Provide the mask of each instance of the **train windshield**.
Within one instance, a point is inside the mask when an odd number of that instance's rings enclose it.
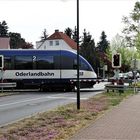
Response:
[[[88,62],[89,61],[85,60],[81,55],[80,58],[80,63],[79,61],[80,65],[79,63],[80,67],[81,70],[94,71],[92,67]]]
[[[77,54],[73,52],[63,51],[61,51],[61,62],[62,64],[61,65],[63,69],[69,68],[70,69],[77,69]],[[86,59],[80,55],[79,56],[79,62],[80,70],[94,71],[92,67]],[[70,67],[65,67],[68,65]]]

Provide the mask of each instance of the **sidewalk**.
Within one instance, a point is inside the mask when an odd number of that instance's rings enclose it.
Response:
[[[68,140],[140,140],[140,93],[130,97],[122,102],[117,106],[112,109],[112,110],[108,112],[100,118],[87,127],[83,129],[77,133],[71,138]]]

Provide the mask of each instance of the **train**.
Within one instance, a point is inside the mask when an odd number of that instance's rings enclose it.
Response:
[[[67,91],[71,91],[75,89],[77,85],[77,54],[74,52],[66,50],[37,50],[33,49],[29,50],[12,49],[10,50],[0,50],[1,62],[0,66],[1,68],[0,74],[2,82],[16,82],[16,88],[38,88],[41,90],[46,90],[61,89]],[[79,76],[80,88],[92,88],[95,83],[96,83],[97,77],[97,76],[94,70],[87,60],[80,55],[79,56]]]

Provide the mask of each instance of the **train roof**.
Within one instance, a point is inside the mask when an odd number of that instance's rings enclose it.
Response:
[[[6,50],[2,49],[4,50],[0,50],[0,53],[4,53],[4,54],[8,55],[9,52],[11,55],[17,54],[15,55],[24,55],[26,52],[26,55],[30,55],[33,54],[31,55],[35,54],[33,55],[42,54],[48,54],[49,52],[49,54],[53,53],[54,54],[58,54],[58,52],[60,52],[64,54],[74,55],[77,54],[73,51],[65,50],[43,50],[29,49],[12,49],[8,50],[4,49]]]

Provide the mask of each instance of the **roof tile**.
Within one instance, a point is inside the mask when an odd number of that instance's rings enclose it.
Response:
[[[47,40],[61,39],[65,41],[71,48],[77,50],[77,43],[64,33],[62,32],[56,31],[56,32],[47,38]]]

